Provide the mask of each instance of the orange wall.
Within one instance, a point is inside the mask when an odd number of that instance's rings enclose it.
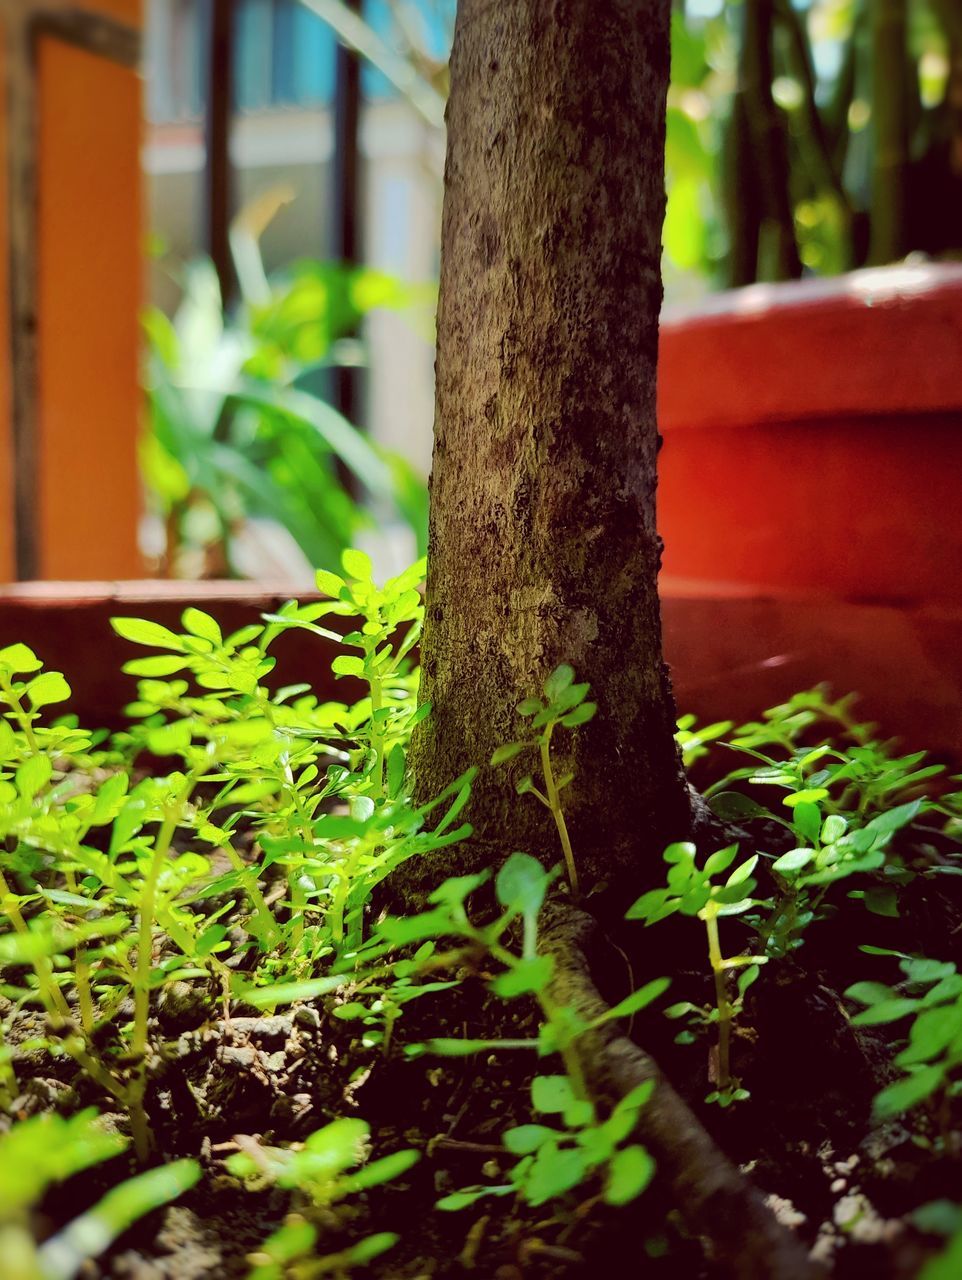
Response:
[[[130,577],[142,572],[136,537],[141,499],[135,451],[141,415],[139,319],[143,269],[140,159],[141,83],[137,74],[46,37],[38,52],[37,118],[38,384],[40,575],[47,578]],[[6,76],[0,86],[0,581],[14,575],[7,206]],[[141,20],[141,0],[79,0],[79,6],[137,26]],[[24,8],[45,9],[44,0],[23,0]],[[0,74],[6,59],[0,44]]]
[[[141,571],[135,536],[140,504],[135,448],[140,416],[138,312],[141,304],[140,81],[132,72],[51,39],[42,40],[39,57],[39,383],[41,574],[43,578],[130,577]]]

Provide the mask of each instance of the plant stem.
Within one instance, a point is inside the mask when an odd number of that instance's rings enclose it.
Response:
[[[550,757],[550,742],[553,724],[549,724],[539,744],[542,769],[547,796],[547,801],[556,826],[562,847],[570,887],[574,898],[578,899],[580,894],[577,870],[569,835],[555,780]]]
[[[62,1040],[63,1048],[78,1065],[110,1095],[125,1105],[129,1102],[128,1094],[121,1082],[90,1053],[81,1036],[69,1035]],[[66,1025],[71,1023],[71,1010],[53,975],[53,970],[49,957],[39,955],[32,963],[40,997],[48,1017]],[[31,932],[1,872],[0,875],[0,896],[3,900],[3,906],[16,932],[22,936],[31,936]]]
[[[709,955],[714,978],[717,1005],[719,1017],[718,1066],[717,1088],[721,1092],[726,1092],[730,1087],[730,1055],[731,1005],[728,997],[726,968],[721,952],[717,917],[712,913],[704,917],[708,937]]]
[[[265,949],[270,950],[280,944],[282,934],[266,902],[257,880],[256,868],[246,863],[228,841],[221,847],[234,869],[242,878],[244,887],[253,909],[252,932],[266,945]]]
[[[64,1020],[69,1020],[71,1015],[69,1006],[53,975],[53,970],[49,957],[40,955],[32,961],[41,1000],[50,1016],[58,1016]],[[0,898],[4,910],[10,920],[15,932],[24,937],[32,937],[31,932],[22,914],[15,896],[11,892],[4,876],[0,872]]]
[[[143,1100],[146,1089],[146,1064],[153,942],[153,926],[158,882],[162,868],[170,851],[172,840],[182,815],[183,806],[193,787],[193,777],[189,775],[185,789],[178,801],[165,808],[163,819],[155,841],[150,864],[141,892],[139,907],[139,927],[134,990],[134,1016],[131,1052],[134,1059],[134,1069],[128,1104],[136,1153],[141,1162],[146,1161],[150,1148],[150,1136]]]
[[[373,674],[369,680],[371,707],[371,743],[375,753],[374,782],[374,795],[377,800],[384,797],[384,738],[382,725],[378,717],[383,705],[383,689],[381,677]]]
[[[0,680],[0,687],[5,695],[17,719],[32,753],[36,755],[40,753],[40,748],[32,727],[32,719],[25,711],[21,702],[13,688],[12,681],[4,675]]]
[[[904,253],[906,194],[905,172],[908,160],[908,94],[906,14],[906,0],[875,0],[872,10],[872,48],[874,151],[872,178],[870,264],[875,265],[892,262]]]

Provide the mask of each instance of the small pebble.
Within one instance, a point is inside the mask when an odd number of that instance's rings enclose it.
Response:
[[[293,1017],[296,1024],[314,1030],[319,1030],[321,1025],[321,1019],[317,1009],[310,1005],[300,1005],[295,1009]]]

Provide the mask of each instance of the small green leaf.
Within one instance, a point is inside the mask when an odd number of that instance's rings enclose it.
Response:
[[[750,798],[738,792],[726,791],[712,796],[709,801],[709,807],[716,816],[726,822],[735,822],[768,815],[768,810]]]
[[[923,957],[912,957],[903,961],[900,966],[908,981],[915,984],[923,984],[940,981],[955,974],[957,968],[952,962],[935,960]]]
[[[110,620],[114,631],[123,638],[138,644],[182,652],[184,647],[181,638],[166,627],[148,620],[124,617],[115,617]]]
[[[125,673],[138,676],[156,678],[174,674],[184,669],[188,664],[189,659],[185,656],[172,655],[154,655],[143,658],[133,659],[125,663],[122,669]]]
[[[569,1078],[565,1075],[553,1075],[549,1076],[536,1076],[531,1083],[532,1106],[536,1111],[546,1114],[561,1114],[576,1100]]]
[[[182,626],[193,635],[209,641],[216,646],[220,646],[223,641],[221,628],[214,618],[208,614],[194,607],[188,607],[182,614]]]
[[[803,789],[793,794],[784,797],[782,803],[789,808],[795,808],[801,804],[815,804],[827,798],[829,794],[828,790],[820,787]]]
[[[749,878],[758,862],[758,855],[754,855],[738,866],[729,876],[724,887],[727,890],[737,886],[742,886]]]
[[[895,998],[891,988],[881,983],[864,981],[854,984],[845,990],[844,995],[848,998],[865,1005],[875,1005]]]
[[[334,1017],[340,1020],[347,1021],[356,1020],[368,1016],[369,1012],[368,1008],[362,1003],[358,1001],[349,1001],[337,1006],[332,1011]]]
[[[323,593],[337,600],[345,584],[342,578],[331,572],[324,570],[317,570],[315,576],[317,587]]]
[[[898,806],[879,815],[866,824],[866,830],[879,834],[888,834],[893,833],[905,826],[913,820],[921,808],[921,800],[917,800]]]
[[[11,674],[24,674],[40,670],[43,664],[31,648],[21,643],[15,643],[0,649],[0,668]]]
[[[49,758],[43,755],[35,755],[30,757],[20,765],[16,771],[14,780],[18,793],[26,799],[31,799],[47,786],[52,776],[52,764]]]
[[[191,729],[190,722],[186,720],[177,720],[149,731],[147,735],[147,747],[152,754],[159,756],[175,754],[182,754],[189,749],[191,741]]]
[[[405,1149],[368,1163],[347,1179],[352,1190],[356,1191],[383,1184],[400,1176],[414,1166],[420,1159],[420,1153],[412,1149]]]
[[[712,853],[705,862],[704,874],[710,878],[727,870],[738,855],[739,845],[735,843]]]
[[[528,917],[537,916],[552,878],[551,873],[547,872],[538,860],[523,852],[515,852],[507,860],[498,873],[495,884],[497,899],[502,906]]]
[[[515,1189],[513,1186],[502,1187],[496,1186],[465,1189],[446,1196],[437,1201],[435,1207],[444,1211],[458,1211],[473,1205],[486,1196],[491,1195],[503,1195],[513,1193]]]
[[[548,677],[544,685],[544,692],[550,703],[554,702],[572,683],[574,679],[574,670],[568,663],[561,663]]]
[[[357,549],[347,549],[342,553],[341,562],[346,574],[350,580],[371,583],[373,576],[373,566],[370,556],[364,552]]]
[[[388,794],[393,798],[400,796],[406,774],[406,755],[403,745],[399,742],[394,744],[388,756],[387,763],[387,778]]]
[[[644,1008],[663,995],[670,985],[670,978],[659,978],[650,981],[610,1008],[599,1021],[607,1021],[632,1015]]]
[[[516,708],[518,714],[523,717],[528,718],[535,715],[543,709],[543,704],[538,698],[525,698]]]
[[[848,824],[846,819],[842,815],[832,814],[825,818],[820,835],[820,843],[825,844],[833,844],[845,834]]]
[[[879,1025],[897,1021],[915,1012],[919,1004],[917,1000],[905,998],[894,998],[874,1003],[852,1019],[853,1025],[863,1026],[870,1025]]]
[[[494,993],[504,998],[510,998],[525,994],[543,991],[552,977],[553,969],[553,958],[547,954],[523,959],[511,968],[500,974],[491,982],[490,987]]]
[[[804,840],[814,843],[818,840],[822,823],[821,812],[816,803],[801,802],[795,806],[793,814],[793,827],[801,835]]]
[[[876,1117],[881,1120],[890,1119],[911,1109],[931,1096],[942,1084],[945,1073],[942,1065],[934,1064],[921,1067],[912,1074],[886,1087],[874,1099],[873,1110]]]
[[[641,1146],[633,1145],[615,1152],[610,1162],[604,1194],[605,1202],[612,1205],[624,1205],[642,1193],[649,1184],[655,1171],[655,1162],[647,1151]]]
[[[506,1131],[503,1135],[503,1141],[507,1150],[516,1155],[527,1155],[539,1149],[545,1142],[558,1137],[558,1132],[549,1127],[533,1124],[528,1124],[515,1127]]]
[[[813,861],[815,854],[814,849],[806,848],[797,848],[782,855],[772,863],[772,870],[787,878],[793,878],[803,868]]]
[[[343,1262],[350,1266],[362,1266],[372,1261],[396,1245],[401,1237],[395,1232],[380,1232],[373,1234],[349,1248],[343,1256]]]
[[[331,992],[349,981],[348,975],[327,975],[319,978],[247,989],[235,993],[238,999],[257,1008],[269,1008],[279,1005],[285,1005],[299,1001],[312,1000]]]
[[[663,860],[670,864],[689,864],[693,863],[697,852],[695,844],[691,842],[674,842],[666,847],[663,853]]]
[[[27,686],[26,692],[34,709],[65,701],[71,696],[71,689],[61,672],[48,671],[36,676]]]
[[[943,1007],[925,1009],[916,1016],[910,1031],[909,1046],[895,1058],[897,1065],[904,1067],[932,1060],[943,1052],[962,1031],[962,1005],[957,1004],[949,1008]]]
[[[450,1056],[454,1057],[469,1056],[479,1052],[506,1048],[535,1047],[537,1041],[494,1040],[442,1038],[432,1038],[425,1042],[426,1051],[443,1056]]]
[[[364,677],[364,660],[359,657],[348,655],[339,655],[331,662],[331,670],[335,675],[360,677]]]
[[[597,711],[597,704],[590,702],[584,702],[563,716],[559,723],[563,726],[568,728],[577,727],[589,722],[595,715]]]
[[[894,886],[876,885],[866,889],[864,893],[864,902],[867,909],[874,914],[885,917],[898,918],[899,914],[898,899]]]
[[[545,1143],[534,1158],[534,1162],[522,1181],[521,1188],[526,1200],[533,1206],[542,1205],[572,1189],[582,1182],[589,1171],[589,1165],[583,1153],[574,1148],[560,1149],[552,1143]]]
[[[628,910],[626,914],[626,919],[642,919],[649,925],[669,916],[680,908],[680,899],[671,896],[668,889],[655,889],[641,896]]]
[[[490,759],[490,765],[496,766],[509,761],[517,756],[528,744],[516,742],[501,745],[495,749]]]

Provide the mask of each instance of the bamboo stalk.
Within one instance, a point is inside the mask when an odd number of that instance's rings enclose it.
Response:
[[[872,46],[874,147],[872,177],[871,226],[869,261],[873,264],[884,264],[899,258],[905,250],[906,194],[906,172],[908,155],[907,114],[909,99],[906,66],[906,0],[875,0],[872,10]]]

